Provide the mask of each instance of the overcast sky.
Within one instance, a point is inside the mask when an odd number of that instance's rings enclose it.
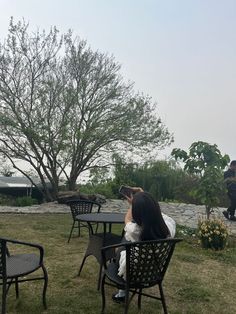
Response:
[[[88,44],[94,49],[114,55],[116,60],[122,65],[122,73],[125,79],[134,81],[136,90],[150,95],[157,104],[158,113],[168,128],[174,135],[175,143],[159,155],[167,158],[174,147],[186,149],[194,142],[200,140],[213,144],[217,144],[222,153],[228,153],[231,159],[236,159],[236,143],[235,139],[236,119],[236,0],[230,0],[58,0],[0,0],[0,37],[1,43],[6,36],[10,18],[13,15],[15,22],[23,18],[30,23],[32,29],[38,28],[49,30],[50,26],[56,26],[62,32],[72,29],[74,33],[87,40]]]

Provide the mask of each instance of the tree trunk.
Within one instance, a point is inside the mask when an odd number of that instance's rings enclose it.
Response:
[[[210,207],[206,205],[206,215],[208,220],[210,217],[211,211],[211,207]]]
[[[68,184],[68,189],[71,191],[75,191],[76,189],[76,181],[77,177],[76,179],[74,178],[70,178]]]

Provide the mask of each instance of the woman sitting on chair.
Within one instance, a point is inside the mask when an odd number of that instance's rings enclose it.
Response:
[[[124,237],[124,241],[132,241],[130,242],[164,239],[168,237],[175,237],[176,226],[175,221],[167,215],[161,213],[160,207],[158,203],[153,198],[149,193],[145,192],[140,188],[132,188],[135,193],[129,197],[127,195],[126,198],[131,206],[128,210],[125,219],[125,227],[124,229],[125,233]],[[119,255],[119,264],[118,275],[125,278],[126,260],[126,251],[120,251],[118,255]],[[125,302],[125,291],[120,289],[117,293],[112,296],[113,301],[120,303]]]

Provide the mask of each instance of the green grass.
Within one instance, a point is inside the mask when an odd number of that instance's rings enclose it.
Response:
[[[0,221],[1,236],[38,243],[44,246],[45,252],[45,263],[49,277],[49,284],[47,294],[48,310],[44,311],[41,300],[42,282],[31,282],[20,284],[20,298],[16,301],[13,287],[11,287],[7,299],[7,313],[14,313],[32,314],[36,313],[55,314],[68,314],[72,313],[87,314],[100,313],[101,307],[101,298],[100,293],[97,289],[97,279],[99,267],[94,257],[88,257],[80,277],[76,276],[83,257],[88,239],[87,232],[82,230],[82,238],[75,237],[67,244],[68,237],[71,225],[71,219],[69,214],[33,214],[29,215],[19,214],[0,214]],[[211,251],[205,250],[200,247],[196,238],[192,237],[194,231],[178,226],[178,235],[184,237],[184,241],[177,246],[163,283],[169,313],[174,314],[219,314],[223,313],[232,314],[236,313],[235,293],[236,289],[236,240],[231,238],[229,247],[223,251]],[[141,313],[163,313],[159,301],[143,298]],[[107,314],[118,314],[123,313],[123,307],[109,300],[115,288],[107,287]],[[137,302],[135,298],[131,303],[129,313],[137,314]],[[115,231],[120,232],[118,226]]]

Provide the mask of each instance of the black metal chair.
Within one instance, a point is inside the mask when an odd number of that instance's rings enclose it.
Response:
[[[91,213],[94,209],[96,206],[97,208],[96,212],[100,213],[101,204],[98,203],[93,201],[87,200],[83,200],[79,199],[77,200],[71,200],[65,203],[70,207],[70,208],[72,216],[72,221],[73,219],[71,230],[69,235],[68,242],[69,244],[73,231],[73,229],[78,229],[78,236],[80,236],[80,231],[81,227],[84,227],[90,230],[91,232],[90,228],[92,227],[92,224],[83,223],[76,219],[76,216],[83,214]],[[98,226],[97,224],[94,225]]]
[[[142,295],[159,300],[161,301],[165,314],[168,313],[162,286],[162,282],[174,250],[176,243],[182,241],[182,239],[175,239],[167,238],[169,239],[137,242],[123,243],[102,248],[102,252],[104,267],[104,272],[101,285],[102,295],[102,313],[104,313],[105,307],[105,285],[115,286],[118,289],[125,290],[125,306],[124,313],[127,314],[129,305],[135,294],[138,294],[138,308],[141,309],[141,297]],[[106,253],[112,248],[123,248],[126,252],[126,278],[124,279],[118,275],[118,269],[119,265],[118,261],[107,262]],[[159,285],[159,296],[156,296],[145,293],[142,290],[157,285]],[[130,298],[129,296],[129,292],[133,292]]]
[[[45,309],[47,308],[46,301],[46,293],[48,282],[48,277],[46,269],[43,263],[44,250],[42,246],[35,244],[10,239],[0,238],[0,284],[2,287],[2,314],[6,314],[6,302],[7,294],[11,285],[14,284],[15,286],[16,298],[20,297],[19,296],[19,283],[25,282],[27,281],[44,280],[43,293],[43,304]],[[36,249],[38,253],[29,253],[17,254],[11,255],[8,248],[8,244],[16,246],[21,246],[21,248],[28,248],[30,247]],[[41,268],[43,271],[43,275],[32,276],[28,277],[26,276]]]

